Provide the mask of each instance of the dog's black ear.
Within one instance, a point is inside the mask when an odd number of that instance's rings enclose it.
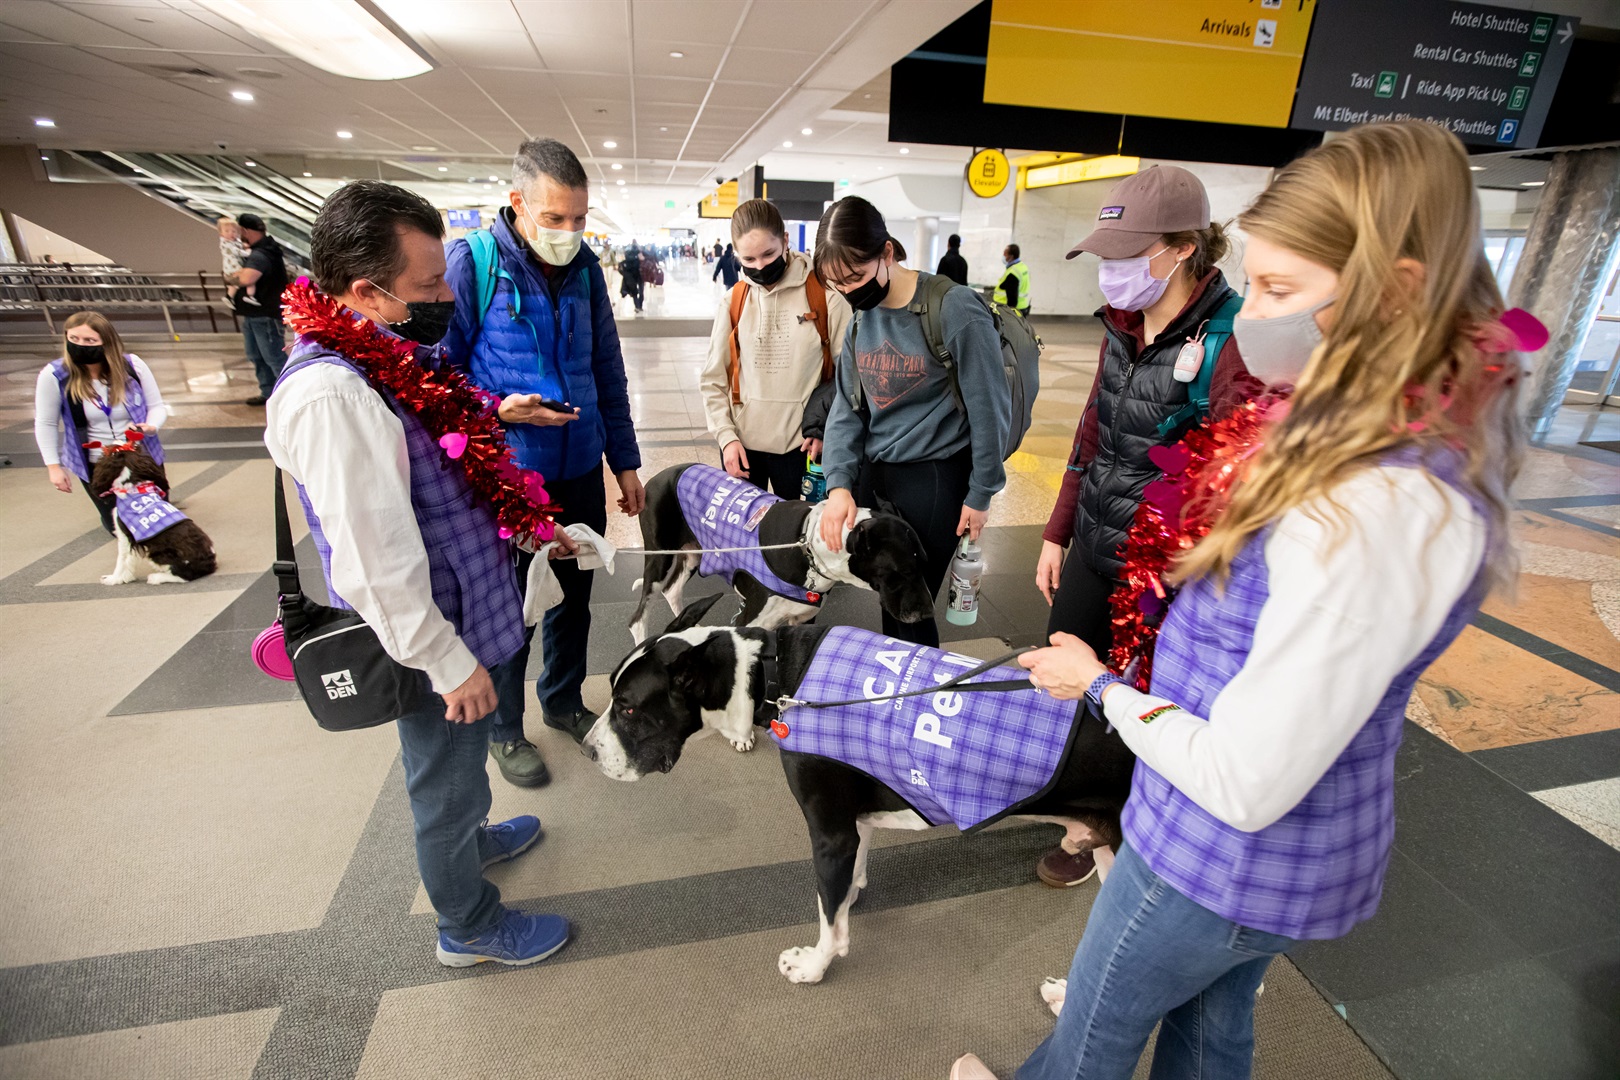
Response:
[[[893,501],[881,495],[874,494],[874,500],[876,504],[874,508],[878,511],[887,514],[897,517],[901,517],[899,509]]]
[[[662,633],[666,634],[679,632],[695,627],[724,594],[717,593],[710,596],[696,600],[686,605],[675,619]]]
[[[675,689],[704,709],[720,709],[725,706],[734,688],[735,674],[735,647],[730,634],[719,631],[703,642],[679,653],[667,665]]]
[[[868,517],[866,521],[859,522],[849,530],[844,539],[844,549],[850,557],[860,557],[866,554],[867,543],[870,536],[872,519]]]

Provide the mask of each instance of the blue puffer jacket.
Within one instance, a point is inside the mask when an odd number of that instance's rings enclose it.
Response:
[[[604,455],[614,473],[640,468],[641,460],[634,429],[620,344],[599,257],[584,245],[569,265],[554,300],[540,267],[513,226],[509,209],[503,210],[493,229],[502,270],[512,279],[501,278],[481,326],[475,324],[479,292],[468,242],[456,239],[447,249],[447,278],[456,298],[456,318],[443,341],[448,357],[478,385],[503,397],[513,393],[536,393],[579,407],[579,419],[558,427],[515,424],[506,429],[517,463],[550,479],[574,479],[598,467]]]

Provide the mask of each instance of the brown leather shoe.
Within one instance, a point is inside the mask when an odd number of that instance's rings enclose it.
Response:
[[[1096,872],[1095,858],[1091,851],[1074,854],[1067,853],[1060,845],[1046,854],[1037,864],[1036,871],[1042,883],[1055,888],[1066,888],[1078,885],[1090,879]]]

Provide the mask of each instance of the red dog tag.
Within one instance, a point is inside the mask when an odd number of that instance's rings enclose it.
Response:
[[[772,720],[770,723],[771,732],[780,739],[785,739],[790,733],[789,726],[779,720]]]
[[[816,592],[806,592],[807,601],[813,604],[820,602],[822,598],[820,594]]]

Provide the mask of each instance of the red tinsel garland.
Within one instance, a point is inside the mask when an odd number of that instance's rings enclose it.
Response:
[[[283,293],[284,317],[298,334],[307,336],[345,358],[416,417],[445,450],[447,461],[460,469],[476,496],[488,504],[495,514],[501,537],[534,537],[543,542],[553,538],[555,516],[561,508],[549,502],[541,474],[515,466],[496,412],[500,399],[480,389],[449,364],[428,368],[416,358],[417,344],[383,333],[374,323],[316,289],[307,278],[300,278]]]
[[[1108,666],[1124,673],[1144,692],[1150,684],[1154,643],[1172,592],[1164,582],[1177,557],[1208,534],[1244,464],[1261,448],[1267,424],[1286,408],[1286,398],[1275,394],[1247,402],[1223,420],[1190,431],[1177,445],[1154,447],[1149,456],[1164,474],[1147,486],[1125,543],[1122,583],[1110,596],[1112,640]]]

